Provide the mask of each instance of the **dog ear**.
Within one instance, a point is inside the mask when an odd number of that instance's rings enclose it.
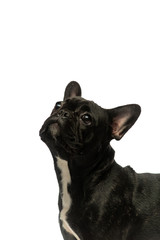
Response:
[[[77,96],[81,96],[81,88],[79,84],[75,81],[71,81],[67,86],[65,90],[64,96],[64,100],[67,100],[65,99],[75,97]]]
[[[131,128],[138,118],[141,112],[141,109],[139,105],[135,104],[130,104],[132,105],[127,105],[119,107],[112,109],[109,110],[109,116],[111,129],[112,139],[120,140],[129,129]]]

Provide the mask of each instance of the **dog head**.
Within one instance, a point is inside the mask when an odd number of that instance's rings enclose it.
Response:
[[[113,139],[120,140],[136,121],[140,114],[140,106],[135,104],[127,105],[119,107],[112,109],[106,109],[102,108],[93,102],[86,100],[81,97],[81,88],[77,82],[71,81],[67,86],[65,90],[64,97],[63,101],[57,102],[50,116],[44,123],[40,131],[41,138],[47,145],[54,156],[59,156],[66,160],[76,157],[94,156],[108,146],[110,141]]]

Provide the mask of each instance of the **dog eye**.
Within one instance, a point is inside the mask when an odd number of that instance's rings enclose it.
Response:
[[[55,105],[55,109],[57,110],[62,106],[62,102],[57,102]]]
[[[90,125],[92,122],[92,118],[89,114],[85,114],[81,116],[82,121],[87,125]]]

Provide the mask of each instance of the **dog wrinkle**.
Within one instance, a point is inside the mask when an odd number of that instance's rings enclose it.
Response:
[[[62,191],[61,195],[62,199],[62,209],[60,213],[60,220],[62,221],[62,225],[65,230],[73,236],[74,236],[76,240],[80,240],[80,239],[76,233],[74,231],[69,225],[69,223],[67,221],[67,214],[70,209],[72,202],[71,196],[70,195],[68,191],[68,185],[71,184],[71,179],[70,172],[68,166],[68,162],[64,160],[59,157],[57,157],[57,165],[61,172],[61,177]]]

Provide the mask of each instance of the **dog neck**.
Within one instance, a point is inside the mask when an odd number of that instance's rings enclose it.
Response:
[[[71,206],[76,206],[76,204],[81,204],[85,198],[87,199],[95,185],[102,179],[102,176],[106,175],[111,169],[114,164],[114,150],[109,146],[106,150],[98,154],[97,152],[96,163],[92,161],[92,166],[88,164],[87,168],[82,167],[82,165],[77,165],[77,159],[72,158],[69,160],[65,160],[59,157],[55,157],[55,167],[59,184],[60,192],[59,198],[60,218],[63,228],[69,233],[77,240],[80,240],[79,236],[74,231],[71,227],[68,221],[68,213],[71,209]],[[86,159],[87,163],[90,160]]]
[[[80,183],[82,185],[86,183],[86,181],[89,181],[93,183],[91,184],[97,184],[102,178],[103,174],[107,176],[107,174],[111,169],[115,162],[114,160],[114,156],[115,152],[114,151],[110,145],[108,145],[105,149],[101,149],[92,155],[72,156],[68,159],[63,159],[59,156],[54,158],[55,160],[55,167],[57,175],[58,180],[59,184],[62,181],[61,176],[62,171],[64,172],[63,173],[68,175],[67,179],[65,179],[73,184],[78,184]],[[94,158],[97,161],[93,161]]]

